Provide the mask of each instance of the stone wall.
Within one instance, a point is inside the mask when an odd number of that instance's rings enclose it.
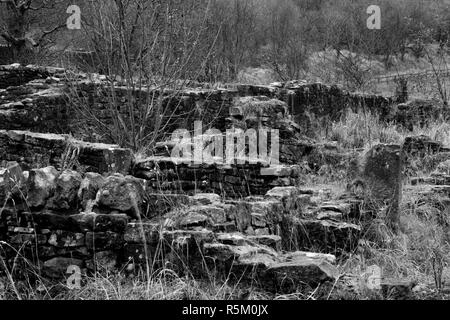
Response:
[[[116,172],[129,173],[134,159],[131,150],[121,148],[116,145],[110,145],[98,143],[92,143],[75,140],[68,135],[46,134],[26,131],[10,130],[12,131],[0,130],[0,163],[3,161],[15,161],[19,163],[23,169],[28,170],[49,166],[53,166],[59,169],[64,168],[76,169],[101,173],[110,172]]]
[[[392,115],[394,100],[383,96],[352,93],[342,89],[337,86],[332,86],[320,83],[305,84],[287,83],[277,93],[278,97],[289,104],[290,111],[297,123],[307,131],[311,128],[311,121],[316,119],[325,125],[327,121],[333,121],[338,120],[349,110],[356,112],[361,112],[364,110],[379,114],[382,120],[388,120]]]
[[[21,86],[26,84],[33,80],[42,79],[46,79],[49,77],[56,75],[60,75],[64,73],[64,70],[59,68],[44,67],[30,66],[23,66],[19,64],[13,64],[11,65],[0,65],[0,89],[5,89],[9,87],[16,86]]]
[[[149,185],[155,192],[176,193],[214,192],[232,198],[238,198],[250,195],[258,195],[265,194],[271,187],[295,185],[300,173],[300,167],[280,165],[270,167],[260,163],[252,164],[248,163],[227,165],[212,164],[208,165],[180,164],[176,165],[170,157],[155,156],[136,161],[131,150],[122,148],[118,146],[99,143],[92,143],[76,140],[67,135],[35,133],[35,132],[12,130],[0,130],[0,164],[12,161],[16,161],[25,170],[35,169],[53,165],[57,169],[71,169],[86,172],[108,173],[115,172],[130,174],[149,181]]]
[[[314,122],[318,121],[325,125],[327,121],[339,119],[349,109],[354,111],[365,110],[379,114],[382,121],[393,121],[410,129],[414,125],[426,125],[429,121],[443,116],[448,117],[439,105],[431,101],[415,101],[399,104],[393,98],[348,92],[338,87],[317,83],[286,82],[265,86],[243,85],[226,85],[222,88],[210,89],[198,84],[194,87],[174,92],[166,89],[162,95],[158,90],[146,89],[133,91],[133,104],[144,105],[151,101],[157,101],[160,97],[165,106],[162,121],[167,122],[166,133],[179,128],[192,129],[194,120],[202,120],[207,126],[225,130],[230,109],[239,106],[241,97],[258,97],[263,96],[285,102],[288,107],[288,111],[304,133],[313,129]],[[71,73],[63,69],[16,65],[0,66],[0,129],[17,129],[56,133],[71,133],[82,140],[97,142],[111,142],[107,128],[112,126],[111,107],[119,112],[126,123],[130,123],[127,102],[129,98],[128,89],[119,83],[115,83],[114,96],[111,95],[110,84],[106,82],[104,76]],[[89,127],[96,127],[101,136],[88,135],[85,130]],[[146,133],[153,130],[153,121],[146,121],[148,125]],[[134,121],[139,122],[139,112]],[[84,116],[80,118],[80,112],[84,112]],[[67,79],[72,79],[68,86]]]
[[[170,266],[181,275],[189,265],[188,272],[200,276],[210,276],[213,271],[220,277],[229,275],[232,269],[238,280],[251,282],[255,281],[271,290],[282,290],[282,284],[288,277],[294,284],[303,282],[313,285],[329,280],[334,281],[337,276],[337,270],[333,265],[336,259],[333,254],[341,254],[352,249],[358,242],[360,227],[347,222],[326,221],[323,216],[332,212],[341,214],[346,221],[357,216],[357,208],[343,202],[337,203],[323,202],[316,191],[291,187],[276,187],[260,197],[249,197],[239,201],[222,199],[219,195],[210,193],[199,193],[192,196],[171,194],[153,193],[144,180],[118,174],[103,176],[96,173],[81,174],[71,170],[59,171],[52,167],[22,171],[17,163],[9,163],[0,173],[0,201],[4,203],[0,220],[0,240],[8,243],[0,253],[8,264],[15,265],[15,276],[30,277],[29,264],[40,267],[39,272],[46,278],[60,279],[65,277],[69,266],[77,266],[87,273],[96,271],[121,269],[131,273],[144,268],[148,260],[154,268]],[[327,255],[293,250],[291,245],[294,238],[298,248],[310,249],[314,247]],[[306,236],[313,233],[317,238],[313,247]],[[288,254],[283,253],[282,248],[291,250]],[[284,228],[296,231],[286,233]]]
[[[229,198],[242,198],[251,195],[262,195],[272,188],[278,186],[295,186],[300,175],[300,168],[297,166],[281,166],[283,165],[269,167],[261,164],[253,164],[231,165],[209,164],[199,165],[181,164],[175,165],[171,158],[159,157],[151,157],[135,164],[133,174],[134,176],[145,179],[149,181],[149,185],[155,192],[176,193],[187,193],[194,194],[197,192],[213,192]]]
[[[79,74],[75,75],[58,68],[42,68],[30,66],[11,65],[0,67],[0,129],[27,129],[39,132],[64,133],[72,133],[77,137],[87,141],[100,142],[111,142],[106,128],[111,128],[113,122],[111,118],[112,108],[121,114],[125,123],[130,123],[128,106],[129,94],[127,89],[118,83],[115,84],[114,95],[111,95],[110,85],[104,80],[104,76]],[[144,105],[159,98],[163,101],[164,108],[163,122],[168,121],[165,131],[169,133],[178,128],[192,129],[194,120],[201,120],[208,126],[225,131],[231,108],[239,106],[239,98],[251,96],[263,96],[285,102],[288,107],[288,111],[302,130],[307,131],[310,125],[309,120],[311,115],[326,121],[330,119],[336,120],[349,108],[356,110],[363,108],[379,113],[384,117],[388,117],[393,101],[381,96],[353,94],[335,87],[318,83],[312,84],[291,83],[275,84],[271,86],[229,85],[222,89],[193,88],[174,92],[167,90],[163,93],[150,89],[134,90],[132,96],[134,105]],[[98,137],[86,134],[87,128],[97,126],[97,133],[102,133],[98,128],[103,128],[103,136]],[[148,120],[147,132],[152,132],[154,121]],[[139,111],[135,120],[137,124],[140,120]],[[67,77],[71,79],[70,86],[66,81]],[[80,112],[86,115],[80,118]]]
[[[282,87],[236,85],[238,86],[226,86],[222,89],[187,89],[181,92],[165,92],[163,100],[164,107],[163,122],[167,121],[165,131],[170,133],[176,129],[183,128],[193,131],[193,124],[195,120],[202,120],[206,128],[213,127],[222,131],[227,129],[230,110],[240,106],[243,97],[265,97],[271,99],[277,99],[287,104],[288,111],[304,133],[308,132],[312,127],[311,118],[317,118],[324,122],[332,120],[337,120],[349,109],[356,111],[365,109],[381,115],[382,119],[387,119],[392,116],[391,112],[394,101],[381,96],[353,94],[334,87],[318,83],[314,84],[294,85],[288,83]],[[102,88],[102,84],[94,84],[89,82],[79,86],[76,96],[86,98],[90,107],[94,107],[93,112],[99,120],[107,124],[111,123],[109,108],[112,98],[108,92]],[[126,104],[128,93],[125,87],[116,87],[114,100],[120,101],[119,109],[125,121],[129,120],[127,113]],[[134,91],[134,99],[145,105],[149,98],[157,100],[160,92]],[[153,130],[150,120],[147,131]],[[135,121],[140,121],[139,115]],[[72,124],[73,129],[76,125]]]
[[[105,269],[135,272],[150,264],[154,267],[169,267],[181,274],[228,276],[232,274],[239,280],[261,284],[270,290],[291,292],[305,283],[314,287],[319,283],[337,280],[336,256],[345,256],[355,250],[363,233],[362,225],[371,221],[378,213],[369,212],[362,204],[365,199],[354,189],[337,196],[327,189],[301,186],[299,182],[305,160],[308,170],[315,170],[331,161],[338,163],[349,162],[352,156],[342,153],[333,145],[319,145],[304,136],[302,131],[309,126],[308,115],[314,114],[324,119],[337,119],[347,108],[381,108],[381,114],[389,114],[391,100],[380,97],[350,94],[336,88],[317,84],[286,83],[269,86],[237,86],[220,89],[194,89],[176,93],[165,92],[163,99],[174,117],[165,131],[181,128],[192,129],[193,120],[202,119],[206,128],[214,127],[224,132],[228,129],[278,129],[280,138],[280,164],[269,166],[268,162],[200,165],[192,164],[175,164],[170,156],[173,145],[166,139],[162,139],[149,157],[136,159],[131,151],[115,145],[91,142],[98,140],[108,141],[108,135],[96,137],[89,135],[94,124],[76,116],[73,103],[86,103],[95,118],[107,126],[111,125],[108,90],[102,77],[91,79],[84,75],[69,75],[78,79],[70,84],[65,83],[65,71],[16,66],[2,67],[3,87],[0,91],[0,236],[1,255],[10,266],[24,264],[14,269],[23,277],[29,276],[29,265],[35,266],[45,277],[58,279],[65,276],[69,266],[78,266],[87,273]],[[389,190],[388,196],[400,196],[402,162],[396,162],[395,151],[385,146],[376,146],[369,154],[362,174],[367,177],[366,190]],[[116,91],[114,110],[122,114],[124,123],[131,123],[127,117],[127,90],[119,87]],[[147,101],[151,91],[139,90],[132,94],[133,101]],[[386,149],[388,163],[381,161],[379,156]],[[383,198],[396,207],[399,199]],[[70,92],[75,93],[80,100],[67,99]],[[22,126],[35,132],[14,130]],[[89,142],[75,139],[71,134],[85,139]],[[151,122],[146,130],[153,130]]]

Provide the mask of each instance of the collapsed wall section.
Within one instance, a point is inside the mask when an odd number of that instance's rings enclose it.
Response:
[[[316,210],[340,210],[341,214],[351,215],[356,212],[348,206],[328,204],[322,206],[313,203],[314,191],[279,187],[258,198],[251,197],[238,201],[224,200],[217,194],[200,193],[193,196],[151,193],[143,180],[119,174],[104,176],[94,173],[81,174],[71,170],[58,171],[54,167],[49,167],[22,172],[17,163],[8,163],[7,167],[0,171],[0,201],[4,203],[0,218],[0,240],[8,243],[0,253],[8,265],[14,265],[14,276],[30,279],[33,275],[29,271],[34,265],[37,269],[35,273],[51,279],[61,279],[67,276],[68,268],[76,266],[88,273],[105,270],[124,270],[129,273],[136,272],[150,263],[155,268],[170,267],[179,273],[188,272],[197,276],[211,276],[212,271],[219,277],[235,274],[237,281],[255,281],[272,291],[281,290],[283,282],[288,278],[295,285],[288,290],[295,290],[296,284],[301,283],[316,285],[325,281],[335,281],[338,275],[333,253],[340,254],[357,244],[360,231],[359,227],[350,223],[326,222],[307,215],[314,214]],[[294,238],[298,240],[299,248],[311,248],[304,235],[308,230],[321,237],[314,246],[327,254],[299,251],[283,253],[281,249]],[[302,215],[303,220],[294,221],[296,233],[283,233],[282,224],[285,216]]]
[[[348,110],[369,110],[380,114],[387,119],[395,101],[379,96],[350,93],[335,86],[330,86],[319,83],[303,84],[294,82],[264,86],[242,85],[226,85],[222,88],[211,89],[197,88],[178,90],[159,90],[154,88],[128,89],[121,84],[108,82],[104,76],[79,74],[75,75],[61,69],[29,66],[11,65],[0,67],[0,129],[23,129],[46,133],[71,133],[76,137],[86,141],[111,143],[117,125],[130,124],[143,124],[144,135],[153,132],[156,123],[163,122],[165,134],[179,128],[192,129],[194,120],[202,120],[205,126],[216,128],[223,131],[227,128],[230,109],[236,106],[236,102],[239,98],[264,96],[270,99],[277,99],[286,103],[294,121],[306,132],[310,126],[311,116],[325,120],[336,120]],[[86,134],[93,129],[98,135]],[[121,124],[116,121],[119,114],[123,123]]]

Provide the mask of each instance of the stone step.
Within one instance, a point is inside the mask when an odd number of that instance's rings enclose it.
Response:
[[[252,198],[241,200],[227,200],[223,202],[218,201],[207,204],[200,204],[193,202],[187,197],[179,207],[172,207],[172,211],[168,211],[162,218],[169,227],[187,230],[195,230],[199,228],[205,228],[212,231],[225,230],[229,232],[239,231],[246,237],[254,236],[259,237],[267,237],[268,242],[272,236],[280,237],[281,248],[285,250],[311,250],[336,254],[343,254],[352,250],[357,246],[361,233],[361,227],[357,224],[349,222],[358,221],[359,216],[354,220],[350,218],[352,208],[341,202],[337,205],[330,202],[325,203],[317,209],[315,217],[304,216],[301,209],[301,203],[296,203],[289,198],[284,200],[282,196],[278,199],[270,198]],[[283,194],[278,191],[271,194]],[[331,212],[337,215],[332,217]],[[275,247],[280,248],[277,243]]]
[[[166,200],[164,195],[154,195],[153,198],[164,207],[165,214],[159,215],[160,219],[164,219],[173,228],[187,229],[206,228],[213,231],[218,230],[239,231],[247,236],[281,236],[284,249],[301,248],[306,251],[315,246],[325,252],[343,252],[352,250],[357,244],[361,230],[358,224],[361,218],[360,211],[361,200],[348,199],[332,200],[315,203],[310,202],[311,190],[292,187],[276,187],[268,192],[266,196],[254,196],[245,198],[241,200],[222,200],[218,195],[210,194],[198,194],[194,197],[188,196],[169,195]],[[291,245],[292,240],[296,245]]]
[[[245,282],[250,282],[261,286],[267,290],[274,292],[290,293],[295,291],[299,285],[307,284],[311,286],[316,286],[327,281],[333,282],[338,278],[339,274],[338,269],[329,261],[334,261],[334,257],[317,253],[301,252],[294,252],[286,254],[278,254],[264,248],[256,246],[235,246],[224,244],[213,243],[204,245],[205,256],[212,258],[215,267],[223,273],[232,275],[238,280]]]
[[[238,200],[225,200],[216,193],[202,193],[191,196],[176,194],[165,194],[149,193],[145,191],[145,183],[137,178],[116,174],[105,178],[97,174],[89,173],[83,177],[75,171],[67,170],[61,173],[51,167],[41,169],[32,169],[27,176],[27,187],[22,191],[27,200],[27,207],[35,221],[42,228],[80,232],[74,226],[80,226],[83,220],[65,221],[64,216],[74,217],[78,219],[93,217],[97,224],[108,226],[113,230],[119,222],[112,219],[117,215],[135,219],[139,217],[159,221],[161,226],[169,229],[194,230],[201,228],[216,232],[221,231],[231,232],[238,231],[248,236],[267,236],[267,242],[271,236],[281,236],[282,247],[291,249],[290,242],[293,237],[297,246],[307,251],[313,245],[308,241],[309,233],[317,233],[317,246],[329,252],[352,250],[344,240],[349,238],[353,244],[353,232],[358,228],[346,222],[355,214],[355,204],[344,200],[326,201],[310,201],[317,190],[293,187],[276,187],[268,191],[265,196],[253,196]],[[9,187],[2,181],[0,190],[4,198]],[[82,211],[89,213],[93,210],[97,215],[76,215]],[[20,180],[25,179],[20,169],[17,174]],[[24,201],[16,198],[16,206]],[[112,220],[103,217],[109,214]],[[310,209],[315,215],[308,215]],[[21,227],[30,225],[17,225]]]
[[[279,242],[279,238],[266,236],[260,237],[251,237],[238,233],[231,233],[213,234],[203,229],[187,231],[178,230],[161,232],[155,224],[131,224],[125,235],[125,239],[131,251],[129,257],[133,264],[143,264],[145,260],[144,255],[143,242],[154,246],[162,241],[170,243],[172,250],[184,252],[183,247],[189,247],[191,255],[196,256],[194,247],[199,251],[198,255],[204,258],[198,260],[204,261],[208,266],[208,276],[213,272],[220,277],[232,275],[231,281],[255,282],[272,291],[292,292],[301,283],[316,285],[328,281],[335,281],[339,275],[337,269],[334,265],[336,259],[334,255],[300,251],[285,253],[277,252],[273,244]],[[205,275],[205,270],[198,266],[194,269],[201,274]],[[287,281],[290,285],[286,287],[282,285]],[[178,259],[182,258],[182,254],[178,254]],[[150,247],[146,249],[153,252]],[[141,235],[145,233],[145,239]],[[190,260],[192,265],[192,256]]]
[[[344,255],[354,250],[358,245],[362,230],[360,226],[352,223],[331,220],[293,219],[289,224],[288,230],[283,230],[283,240],[290,242],[282,246],[291,250],[308,250],[333,254],[336,255]]]

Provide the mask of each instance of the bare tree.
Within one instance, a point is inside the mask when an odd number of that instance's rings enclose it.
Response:
[[[210,0],[111,0],[107,1],[89,1],[90,14],[85,17],[84,32],[88,40],[88,49],[93,51],[98,67],[107,77],[107,87],[102,86],[103,93],[108,102],[108,117],[113,121],[105,122],[89,107],[92,102],[74,87],[69,97],[73,101],[72,105],[83,115],[83,125],[90,125],[102,136],[112,142],[144,152],[158,140],[162,138],[163,133],[168,132],[167,128],[176,115],[182,118],[180,93],[190,79],[195,79],[201,74],[214,46],[214,42],[205,44],[206,23],[210,8]],[[187,114],[196,110],[186,110]]]
[[[276,3],[269,7],[271,15],[267,32],[269,39],[270,39],[268,49],[265,56],[266,61],[278,75],[280,79],[284,81],[301,78],[307,66],[306,63],[308,56],[311,42],[307,35],[311,33],[311,28],[313,25],[311,17],[305,14],[290,1],[283,1],[279,3]]]
[[[53,35],[65,27],[65,10],[63,6],[68,0],[0,0],[0,35],[9,45],[12,49],[13,55],[13,59],[20,62],[26,62],[34,52],[46,45]]]

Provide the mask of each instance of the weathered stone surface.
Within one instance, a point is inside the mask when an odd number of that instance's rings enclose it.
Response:
[[[117,145],[113,145],[100,143],[89,143],[81,141],[71,141],[70,146],[79,150],[78,162],[87,167],[86,170],[89,171],[101,173],[114,173],[129,174],[134,157],[132,151],[129,149],[121,148]]]
[[[7,65],[1,65],[0,68],[1,79],[0,84],[0,89],[5,89],[12,86],[18,86],[36,79],[44,79],[50,76],[52,68],[46,68],[34,66],[23,66],[18,63]]]
[[[409,100],[397,105],[393,119],[396,123],[405,127],[410,131],[417,127],[423,128],[441,119],[446,119],[448,115],[448,110],[444,104],[435,102],[437,101],[433,99],[428,100],[420,99],[415,99],[411,97]],[[420,75],[408,76],[409,87],[413,88],[415,86],[411,83],[426,83],[427,81],[431,81],[430,74],[423,73]]]
[[[34,235],[36,234],[16,234],[12,236],[11,236],[9,240],[9,243],[13,245],[25,245],[23,244],[33,245],[40,244],[38,245],[45,244],[46,244],[48,238],[44,235],[40,234]]]
[[[152,218],[158,216],[162,216],[167,213],[173,209],[184,205],[188,205],[190,202],[189,196],[182,194],[167,194],[155,193],[151,193],[147,195],[147,199],[148,199],[147,203],[146,218]]]
[[[88,171],[101,173],[108,172],[117,172],[127,174],[130,170],[133,159],[133,155],[131,150],[121,148],[117,145],[85,142],[73,139],[67,135],[30,132],[17,130],[13,131],[0,130],[0,160],[16,161],[25,169],[39,168],[47,166],[53,166],[59,169],[67,166],[70,170],[78,164]]]
[[[329,201],[321,204],[319,209],[325,211],[332,211],[340,213],[345,217],[349,217],[351,215],[352,209],[352,204],[348,202],[339,202],[335,201],[333,202]]]
[[[344,219],[344,215],[340,212],[335,211],[331,210],[322,210],[318,212],[316,218],[319,220],[328,220],[341,221]]]
[[[258,235],[254,236],[248,236],[247,239],[252,242],[266,246],[271,248],[277,251],[281,251],[281,237],[276,235]]]
[[[113,249],[118,249],[122,247],[124,243],[124,235],[108,231],[106,232],[87,232],[85,236],[86,238],[86,245],[89,250],[96,251],[101,251]]]
[[[92,212],[90,213],[82,213],[75,215],[71,215],[70,219],[73,223],[77,225],[80,230],[84,232],[92,231],[95,232],[101,232],[110,231],[118,233],[122,233],[125,231],[129,217],[125,214],[97,214]]]
[[[394,229],[398,228],[400,216],[400,210],[399,206],[401,201],[402,191],[402,175],[404,163],[404,154],[400,146],[396,145],[378,145],[369,150],[365,157],[363,173],[366,195],[376,207],[387,206],[386,219],[388,225]]]
[[[58,230],[62,230],[76,232],[81,231],[80,227],[76,221],[74,221],[68,216],[57,214],[47,211],[35,213],[24,213],[24,215],[27,219],[28,223],[32,226],[35,226],[41,229]]]
[[[48,207],[52,209],[61,210],[75,209],[77,204],[77,196],[80,186],[82,178],[81,174],[75,171],[71,170],[65,170],[57,177],[56,182],[55,196],[51,198],[47,204]]]
[[[142,223],[138,222],[132,222],[127,225],[124,236],[124,240],[128,243],[157,243],[162,236],[162,227],[159,223],[145,222]]]
[[[90,206],[92,206],[97,194],[98,190],[104,185],[105,181],[104,177],[97,173],[88,172],[85,175],[80,185],[77,195],[82,207],[86,212],[91,210]]]
[[[232,245],[226,244],[212,243],[204,245],[205,257],[214,261],[216,268],[223,270],[227,270],[233,274],[239,279],[247,281],[258,280],[258,284],[270,290],[293,291],[302,284],[306,283],[312,285],[316,285],[325,281],[332,281],[338,278],[338,270],[325,258],[319,254],[295,253],[288,255],[281,255],[270,249],[262,246],[240,245]]]
[[[208,205],[209,205],[220,202],[221,201],[221,197],[217,194],[213,193],[198,193],[189,198],[193,204]]]
[[[245,232],[249,227],[256,228],[269,228],[271,233],[275,233],[277,224],[281,222],[283,214],[285,210],[284,204],[274,199],[253,199],[249,198],[244,201],[226,201],[226,203],[232,205],[231,207],[227,208],[227,219],[234,222],[238,231]]]
[[[265,215],[260,213],[251,213],[252,223],[251,223],[253,227],[259,227],[263,228],[267,226],[268,224],[267,220]]]
[[[58,167],[60,164],[62,154],[64,153],[67,137],[62,135],[35,133],[24,131],[10,131],[0,130],[0,160],[13,161],[17,161],[24,170],[39,168],[50,166]]]
[[[279,200],[280,200],[297,195],[299,192],[297,188],[295,187],[275,187],[267,192],[265,196],[275,198]]]
[[[205,226],[210,224],[208,220],[208,216],[204,215],[205,214],[193,213],[188,213],[187,215],[183,217],[177,222],[176,223],[177,226],[182,228],[201,227],[205,227]]]
[[[62,248],[49,245],[41,246],[37,249],[38,255],[41,259],[48,259],[58,257],[66,257],[78,259],[83,260],[87,259],[92,255],[88,251],[86,247],[66,247]]]
[[[403,151],[410,157],[422,157],[426,155],[430,155],[438,153],[445,150],[441,142],[433,140],[428,136],[422,135],[414,136],[406,137],[402,147]]]
[[[316,285],[328,281],[335,281],[339,275],[338,270],[326,260],[300,255],[291,255],[288,259],[284,260],[282,257],[281,262],[272,264],[267,271],[267,273],[274,277],[274,281],[279,291],[286,291],[291,292],[304,283],[311,285]]]
[[[35,229],[34,228],[24,227],[14,227],[12,226],[7,229],[10,231],[16,233],[20,233],[33,234],[35,233]]]
[[[162,231],[162,239],[164,239],[165,243],[171,246],[175,243],[179,244],[185,242],[187,245],[197,247],[198,250],[200,250],[203,243],[208,243],[214,241],[214,235],[212,231],[205,229],[201,229],[197,230],[184,230]]]
[[[220,233],[230,233],[235,232],[237,231],[236,224],[232,222],[228,222],[220,224],[215,224],[212,226],[212,230],[215,232]]]
[[[232,209],[228,213],[228,219],[233,221],[236,225],[238,231],[243,232],[249,227],[251,226],[252,219],[251,212],[251,207],[248,202],[232,201],[228,201],[228,203],[233,205]]]
[[[85,244],[85,238],[84,234],[80,233],[75,233],[66,231],[58,230],[53,232],[49,235],[48,243],[51,245],[58,247],[77,247],[84,246]]]
[[[118,174],[114,174],[106,179],[105,184],[100,189],[97,194],[96,205],[102,209],[117,210],[128,214],[133,217],[138,218],[142,213],[142,208],[144,200],[144,190],[139,180],[130,176],[125,176]]]
[[[293,252],[286,253],[285,252],[284,257],[287,261],[294,261],[299,257],[303,257],[303,256],[314,259],[321,259],[326,261],[331,264],[335,264],[336,262],[336,256],[329,254],[313,252],[301,251],[295,251]]]
[[[241,259],[248,258],[257,254],[264,254],[274,258],[277,256],[277,253],[271,249],[267,247],[262,246],[240,245],[236,245],[220,243],[206,243],[204,246],[204,251],[205,255],[219,261],[225,262],[230,261],[238,261]]]
[[[53,195],[56,188],[56,180],[59,175],[58,171],[54,167],[50,166],[45,168],[39,169],[34,169],[30,171],[29,176],[28,183],[28,187],[27,202],[30,207],[41,207],[45,205],[48,198],[49,198]]]
[[[255,194],[264,194],[271,188],[275,186],[286,186],[293,185],[297,180],[293,177],[289,176],[269,175],[262,176],[260,170],[262,165],[258,163],[246,163],[230,165],[226,164],[210,164],[206,163],[201,165],[189,164],[176,164],[171,157],[152,156],[136,163],[133,172],[134,176],[147,180],[150,188],[156,192],[161,190],[166,193],[185,193],[189,194],[204,193],[209,193],[213,192],[229,198],[240,198]],[[260,177],[255,180],[251,177]]]
[[[349,252],[357,246],[361,232],[361,228],[358,226],[350,223],[342,222],[337,222],[329,220],[305,220],[299,219],[296,223],[298,247],[304,250],[314,249],[316,251],[330,253],[338,253]]]
[[[270,232],[268,228],[255,228],[254,230],[254,234],[257,236],[268,235],[270,234]]]
[[[266,192],[266,197],[270,199],[275,199],[283,203],[284,206],[286,211],[301,209],[298,204],[297,201],[297,197],[300,193],[298,189],[295,187],[276,187]]]
[[[260,172],[261,176],[265,176],[280,177],[280,178],[285,177],[292,177],[294,178],[299,176],[300,168],[297,166],[275,165],[265,168],[261,168]],[[274,181],[274,185],[278,182]],[[287,184],[290,185],[290,182]]]
[[[249,242],[246,237],[242,234],[238,233],[229,233],[225,234],[221,234],[217,236],[217,241],[220,243],[228,245],[242,246],[249,243]]]
[[[175,227],[186,228],[200,226],[206,227],[204,226],[212,227],[212,225],[220,223],[226,223],[227,219],[226,211],[219,206],[211,205],[195,205],[179,211],[174,211],[174,217],[172,218],[174,221]]]

